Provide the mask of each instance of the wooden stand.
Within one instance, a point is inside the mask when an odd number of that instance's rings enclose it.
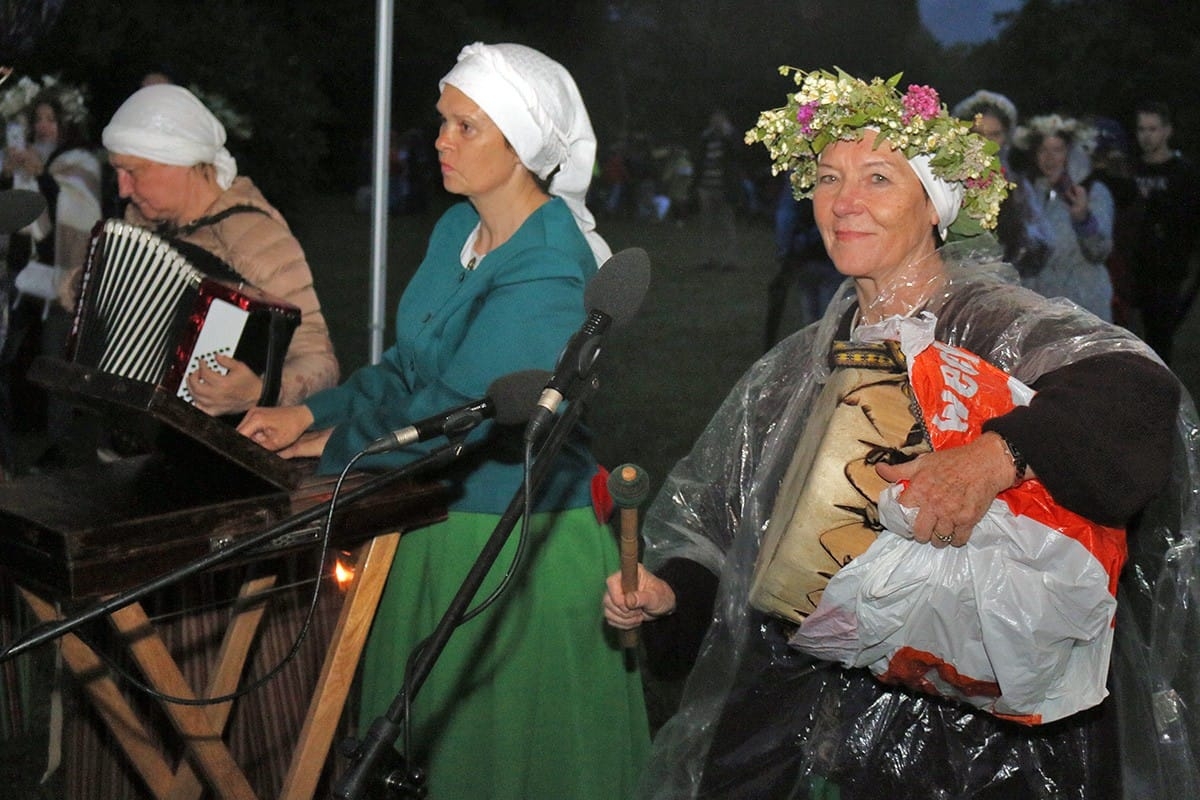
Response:
[[[199,799],[205,787],[224,800],[251,800],[257,796],[221,738],[233,703],[214,705],[181,705],[165,701],[161,703],[184,747],[187,757],[175,767],[149,734],[142,720],[120,691],[95,652],[72,633],[61,640],[64,661],[83,687],[107,728],[155,798],[169,800]],[[305,800],[313,796],[347,698],[361,652],[383,589],[400,533],[378,535],[358,548],[354,581],[347,593],[283,785],[276,796],[284,800]],[[182,698],[215,697],[234,691],[266,609],[261,595],[274,585],[274,577],[259,577],[244,582],[228,628],[211,670],[208,685],[199,690],[189,684],[140,604],[136,603],[112,613],[111,622],[150,686],[158,692]],[[53,604],[34,591],[23,587],[19,590],[39,621],[52,621],[61,618]]]
[[[312,474],[314,465],[285,461],[160,388],[52,359],[39,359],[34,379],[77,402],[132,415],[161,427],[153,452],[104,464],[0,484],[0,556],[39,622],[60,619],[56,601],[68,609],[142,585],[322,504],[332,496],[335,480]],[[304,652],[277,678],[237,701],[214,705],[148,701],[123,695],[95,651],[74,633],[61,637],[63,658],[113,738],[154,798],[200,798],[207,787],[216,797],[243,800],[256,797],[252,784],[268,797],[311,798],[316,788],[402,531],[446,518],[446,490],[432,483],[396,485],[385,480],[354,502],[339,505],[330,533],[333,546],[357,552],[355,579],[344,600],[326,650],[308,638]],[[155,604],[168,598],[149,595],[108,615],[122,660],[131,659],[153,691],[188,700],[234,693],[243,672],[266,669],[281,659],[308,604],[296,605],[297,589],[274,587],[301,555],[311,554],[324,526],[318,522],[289,532],[236,561],[174,585],[174,620],[154,622]],[[104,768],[115,765],[104,742],[89,744],[73,754],[80,765],[96,751]],[[109,800],[114,792],[88,773],[81,788]],[[222,606],[237,592],[232,614],[213,608],[204,593],[217,586]],[[205,631],[174,651],[167,644],[191,628]],[[317,610],[327,632],[336,606],[332,602]],[[253,749],[249,776],[234,754]],[[368,481],[368,475],[352,475],[342,490]],[[137,777],[121,774],[121,786],[137,785]],[[203,687],[187,680],[188,675],[206,675]],[[282,596],[273,611],[267,595]],[[283,776],[282,786],[266,786]]]

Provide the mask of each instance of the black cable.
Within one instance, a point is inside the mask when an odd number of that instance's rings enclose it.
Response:
[[[280,661],[263,675],[233,692],[210,698],[185,698],[163,693],[147,685],[125,668],[112,656],[97,646],[80,632],[75,632],[117,675],[129,683],[132,688],[159,701],[188,706],[203,706],[229,702],[240,698],[262,687],[272,680],[290,663],[294,660],[307,636],[319,602],[321,586],[324,578],[325,560],[328,553],[337,501],[344,482],[351,468],[363,456],[361,452],[352,457],[339,476],[333,489],[322,531],[320,552],[317,561],[317,575],[313,582],[313,589],[303,623],[288,652]],[[247,599],[259,599],[255,596]]]
[[[524,507],[521,526],[517,535],[515,552],[504,576],[490,595],[473,608],[465,612],[455,625],[455,630],[477,617],[499,600],[517,573],[522,562],[529,538],[530,520],[532,512],[532,443],[527,442],[524,448],[523,475],[524,497]],[[411,754],[411,693],[404,692],[404,710],[401,733],[403,743],[402,752],[407,756]],[[403,678],[404,686],[408,686],[412,677],[411,673],[417,658],[424,651],[432,635],[423,639],[415,646],[407,659]]]

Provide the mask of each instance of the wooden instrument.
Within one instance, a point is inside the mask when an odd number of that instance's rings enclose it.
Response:
[[[91,703],[77,703],[64,737],[66,795],[80,800],[201,795],[200,779],[219,798],[313,797],[399,533],[446,517],[446,491],[437,484],[397,481],[337,508],[332,534],[336,552],[357,544],[359,581],[343,596],[315,554],[325,515],[214,568],[162,589],[110,615],[114,631],[91,626],[87,643],[70,633],[61,638],[65,658]],[[313,474],[312,465],[286,461],[194,408],[168,387],[109,374],[75,363],[41,358],[33,367],[33,379],[74,400],[149,418],[162,427],[155,451],[110,463],[25,478],[0,487],[0,555],[31,608],[44,621],[98,597],[128,590],[327,501],[335,479]],[[178,696],[223,694],[279,665],[302,630],[308,633],[279,674],[231,704],[200,707],[163,703],[129,692],[115,682],[91,648],[94,640],[159,690]],[[310,625],[306,623],[315,579],[324,585]],[[357,473],[342,487],[347,490],[373,478]]]
[[[875,463],[905,461],[930,448],[913,401],[902,354],[897,349],[869,347],[841,348],[835,367],[814,406],[778,494],[759,553],[750,594],[752,606],[797,625],[816,608],[826,583],[840,568],[869,547],[881,529],[877,512],[878,495],[888,484],[875,473]]]

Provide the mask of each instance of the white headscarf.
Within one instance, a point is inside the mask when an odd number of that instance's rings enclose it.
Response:
[[[595,230],[595,219],[584,203],[595,164],[597,144],[587,111],[573,78],[562,65],[534,49],[518,44],[485,44],[477,42],[463,48],[454,67],[439,81],[439,90],[450,83],[477,103],[497,125],[526,167],[544,180],[552,175],[548,192],[565,200],[600,265],[611,256],[611,249]]]
[[[156,84],[139,89],[120,106],[102,133],[103,146],[111,153],[133,156],[164,164],[186,166],[211,163],[215,166],[217,182],[221,189],[228,189],[237,174],[236,161],[225,147],[226,133],[224,126],[191,92],[181,86],[169,84]]]
[[[960,181],[949,182],[934,175],[930,166],[930,156],[920,154],[907,159],[938,212],[939,221],[938,226],[940,237],[945,240],[948,229],[959,214],[964,196],[964,186]]]

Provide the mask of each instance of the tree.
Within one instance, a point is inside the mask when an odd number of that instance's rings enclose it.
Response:
[[[1140,3],[1133,0],[1030,0],[1018,11],[1009,16],[996,41],[979,46],[975,53],[985,82],[1012,97],[1024,117],[1052,111],[1079,114],[1093,113],[1117,119],[1130,129],[1134,105],[1141,99],[1154,98],[1167,102],[1175,113],[1176,143],[1193,152],[1200,146],[1200,109],[1195,108],[1195,88],[1200,80],[1200,5],[1187,2]]]

